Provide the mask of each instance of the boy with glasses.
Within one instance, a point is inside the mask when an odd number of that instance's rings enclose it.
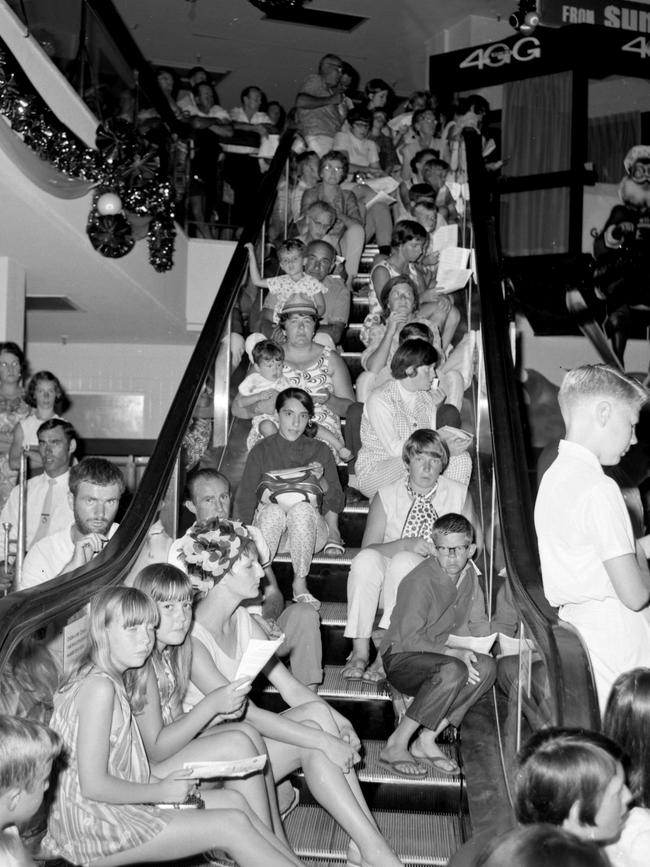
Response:
[[[449,635],[485,636],[490,632],[484,597],[478,582],[477,570],[471,558],[476,551],[474,528],[467,518],[457,513],[449,513],[437,519],[433,527],[433,543],[435,552],[403,579],[399,587],[396,604],[380,648],[388,682],[403,694],[414,697],[406,712],[380,754],[380,764],[399,776],[420,777],[425,775],[427,767],[444,774],[458,774],[458,764],[441,750],[435,740],[449,724],[459,727],[467,711],[494,684],[497,662],[491,657],[462,647],[448,647]]]

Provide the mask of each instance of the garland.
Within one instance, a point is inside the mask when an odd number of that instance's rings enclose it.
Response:
[[[155,271],[164,272],[172,269],[175,233],[174,216],[174,187],[161,168],[161,147],[138,134],[132,124],[119,118],[109,119],[97,127],[96,149],[86,147],[83,142],[62,124],[37,93],[5,44],[0,41],[0,113],[27,146],[65,175],[95,184],[95,189],[86,229],[91,244],[102,256],[119,259],[129,253],[137,240],[146,235],[149,249],[149,260]]]

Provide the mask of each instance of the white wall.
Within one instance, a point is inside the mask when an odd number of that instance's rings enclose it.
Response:
[[[110,393],[134,395],[144,395],[144,411],[142,421],[141,439],[152,439],[157,437],[169,407],[191,355],[192,347],[183,345],[90,344],[75,343],[34,343],[26,347],[31,370],[49,369],[58,376],[67,391],[88,394]],[[84,430],[78,431],[83,438]]]

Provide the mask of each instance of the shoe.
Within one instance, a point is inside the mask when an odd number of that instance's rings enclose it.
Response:
[[[413,761],[405,760],[397,760],[393,762],[387,760],[377,759],[377,765],[390,773],[403,778],[412,779],[417,779],[426,776],[427,770],[419,764],[419,760],[413,759]],[[400,771],[398,766],[406,766],[414,766],[418,769],[418,773],[411,773]]]
[[[309,592],[304,592],[293,596],[292,601],[298,603],[303,603],[311,605],[314,609],[314,610],[319,611],[322,605],[321,601],[319,600]]]
[[[346,662],[347,663],[342,672],[342,678],[346,680],[363,680],[365,675],[368,663],[363,657],[351,655]]]

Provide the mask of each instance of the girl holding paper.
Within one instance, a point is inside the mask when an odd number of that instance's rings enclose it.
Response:
[[[189,633],[191,625],[194,590],[191,578],[181,570],[169,564],[158,563],[145,567],[135,578],[132,584],[153,599],[159,611],[159,622],[155,631],[156,642],[148,664],[145,704],[137,715],[137,721],[153,773],[162,777],[171,770],[186,764],[248,758],[267,753],[264,741],[255,729],[243,723],[232,723],[203,731],[209,726],[238,719],[243,713],[251,683],[250,678],[241,678],[211,691],[189,713],[184,713],[182,703],[189,681],[192,651]],[[267,762],[263,775],[253,774],[243,779],[226,779],[223,787],[237,791],[244,796],[257,816],[288,845],[279,815],[275,787],[270,767]]]
[[[348,864],[358,867],[397,867],[400,863],[382,836],[363,797],[354,768],[359,759],[360,742],[350,723],[340,714],[293,677],[277,658],[273,656],[263,671],[290,708],[281,715],[261,709],[248,699],[243,718],[264,736],[275,780],[281,780],[301,765],[312,794],[351,837],[348,853]],[[241,660],[251,639],[266,640],[265,635],[241,603],[256,596],[262,572],[253,541],[234,532],[227,522],[221,522],[221,537],[214,532],[205,550],[205,572],[213,586],[198,603],[192,633],[193,652],[190,683],[185,701],[186,705],[198,706],[202,699],[214,690],[235,679]]]

